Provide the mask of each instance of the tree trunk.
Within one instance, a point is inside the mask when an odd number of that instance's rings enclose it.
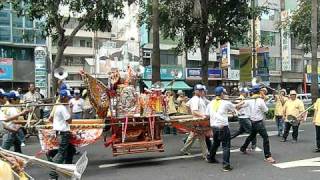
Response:
[[[57,53],[54,60],[53,64],[52,79],[52,87],[53,89],[52,90],[54,95],[57,91],[58,89],[58,79],[53,76],[54,71],[55,69],[60,67],[63,59],[63,54],[66,47],[64,46],[57,46]]]
[[[206,86],[208,87],[208,67],[209,51],[209,46],[207,46],[204,44],[200,42],[201,58],[201,69],[202,83]],[[201,41],[203,41],[202,38]]]
[[[201,65],[202,65],[201,69],[202,83],[206,86],[208,87],[208,65],[209,53],[209,49],[210,45],[207,38],[208,34],[208,1],[206,0],[200,0],[201,10],[201,20],[200,29],[201,27],[200,42],[201,60]]]
[[[161,80],[160,73],[160,58],[159,31],[159,0],[153,0],[152,9],[153,14],[152,16],[152,20],[153,38],[153,42],[152,61],[152,84]]]
[[[312,19],[311,23],[312,35],[311,41],[312,57],[312,81],[311,90],[312,98],[312,102],[315,102],[318,97],[318,68],[317,49],[317,34],[318,28],[317,30],[318,14],[318,0],[312,0]]]

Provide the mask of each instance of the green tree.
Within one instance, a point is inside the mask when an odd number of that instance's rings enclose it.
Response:
[[[57,53],[55,57],[53,67],[54,69],[60,67],[63,61],[63,55],[64,51],[68,45],[73,39],[80,29],[84,29],[88,31],[110,31],[112,26],[110,19],[110,17],[121,17],[123,14],[122,10],[123,6],[123,0],[11,0],[11,2],[20,15],[26,16],[32,19],[44,19],[42,22],[43,34],[47,36],[51,36],[53,40],[57,42]],[[74,15],[76,18],[76,25],[70,34],[66,32],[66,26]],[[69,7],[69,15],[65,15],[61,14],[61,7]],[[53,91],[55,91],[57,86],[57,80],[54,81]],[[129,5],[135,1],[133,0],[128,0]]]
[[[202,82],[208,86],[208,67],[209,49],[214,46],[218,48],[218,44],[222,44],[227,42],[234,43],[246,39],[250,26],[249,19],[254,15],[256,18],[261,12],[262,8],[252,8],[248,6],[248,0],[233,0],[227,1],[205,0],[160,0],[159,10],[160,12],[160,30],[162,35],[166,38],[176,39],[179,41],[177,50],[180,52],[200,46],[202,62]],[[152,5],[142,3],[141,6],[143,10],[140,15],[141,23],[151,24]]]
[[[319,36],[317,36],[319,29],[319,20],[317,16],[318,12],[318,0],[300,0],[299,5],[297,9],[293,11],[292,16],[283,23],[281,27],[285,26],[289,26],[292,38],[294,38],[298,44],[302,45],[305,52],[307,53],[312,51],[312,83],[311,87],[312,99],[314,103],[318,96],[318,70],[317,49],[317,45],[319,45]]]

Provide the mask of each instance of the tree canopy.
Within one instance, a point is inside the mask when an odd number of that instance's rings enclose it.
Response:
[[[311,50],[311,21],[311,13],[312,5],[311,0],[300,0],[299,4],[297,9],[293,11],[291,17],[284,21],[285,22],[281,25],[283,26],[287,26],[288,25],[293,38],[295,39],[297,43],[302,45],[305,52],[310,52]],[[319,18],[318,20],[318,34],[320,29],[319,26]],[[320,41],[318,36],[318,45]]]
[[[110,18],[122,17],[123,13],[124,0],[10,0],[14,8],[18,13],[18,15],[22,15],[28,17],[33,20],[36,19],[41,19],[41,28],[45,36],[51,36],[53,40],[57,42],[57,53],[54,60],[53,68],[57,68],[63,63],[63,54],[65,49],[79,31],[81,29],[89,31],[110,31],[112,26]],[[74,28],[67,35],[67,26],[71,19],[75,20]],[[127,0],[129,5],[135,1],[133,0]],[[54,84],[54,91],[56,88],[56,81]]]
[[[209,48],[213,46],[217,47],[219,43],[223,44],[227,42],[234,43],[242,41],[248,37],[248,32],[250,28],[250,19],[254,13],[256,18],[261,12],[261,8],[250,8],[248,0],[230,0],[226,1],[206,0],[160,0],[160,27],[161,33],[165,38],[178,39],[178,50],[180,51],[200,47],[202,59],[202,73],[203,83],[207,85],[208,74],[207,76],[208,66],[208,56]],[[140,15],[141,19],[141,23],[145,23],[151,26],[151,4],[146,4],[142,3],[141,6],[144,7]]]

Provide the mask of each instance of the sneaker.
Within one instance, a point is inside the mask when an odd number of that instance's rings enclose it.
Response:
[[[287,140],[283,138],[283,139],[280,140],[280,142],[286,142]]]
[[[191,155],[191,153],[187,151],[180,150],[183,156],[184,155]]]
[[[215,158],[211,159],[208,155],[206,158],[206,161],[209,163],[215,164],[218,164],[220,162]]]
[[[246,149],[244,149],[240,148],[240,151],[244,154],[248,154]]]
[[[26,144],[22,142],[21,145],[21,147],[25,147],[26,145]]]
[[[268,162],[272,164],[276,162],[271,156],[267,158],[266,157],[265,161]]]
[[[251,151],[255,151],[256,150],[256,146],[254,145],[251,146]]]
[[[313,152],[315,153],[319,153],[320,152],[320,148],[316,148]]]
[[[223,167],[222,170],[222,171],[227,172],[233,170],[233,167],[229,165],[227,165]]]
[[[293,144],[297,143],[297,140],[292,140],[292,143],[295,143]]]

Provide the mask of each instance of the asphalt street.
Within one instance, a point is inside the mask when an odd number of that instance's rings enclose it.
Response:
[[[201,158],[200,154],[199,144],[196,142],[193,147],[191,156],[182,156],[179,151],[183,144],[182,140],[185,135],[164,135],[165,148],[165,152],[161,153],[148,153],[132,155],[126,155],[117,157],[113,157],[110,148],[105,148],[101,139],[96,144],[92,144],[78,150],[82,152],[87,151],[89,160],[88,166],[84,174],[82,179],[87,180],[186,180],[191,180],[196,179],[205,180],[222,178],[225,180],[277,180],[311,180],[318,179],[320,174],[320,162],[320,157],[320,153],[313,153],[315,141],[315,133],[314,126],[310,123],[301,124],[298,143],[295,144],[291,143],[291,133],[288,142],[280,142],[281,138],[276,135],[274,122],[268,121],[266,125],[270,136],[272,156],[277,160],[277,164],[274,165],[264,162],[262,139],[258,136],[258,148],[256,152],[252,152],[246,155],[238,151],[245,139],[245,135],[232,140],[232,144],[231,163],[234,168],[232,172],[221,172],[222,164],[209,164]],[[36,179],[48,179],[48,169],[38,167],[33,165],[26,168],[27,172]],[[33,137],[27,140],[27,146],[23,148],[23,152],[29,155],[33,155],[41,149],[36,138]],[[237,123],[232,123],[231,126],[232,132],[238,128]],[[221,161],[222,156],[220,153],[216,158]],[[307,162],[294,162],[298,160],[304,160]],[[317,158],[312,162],[311,158]]]

